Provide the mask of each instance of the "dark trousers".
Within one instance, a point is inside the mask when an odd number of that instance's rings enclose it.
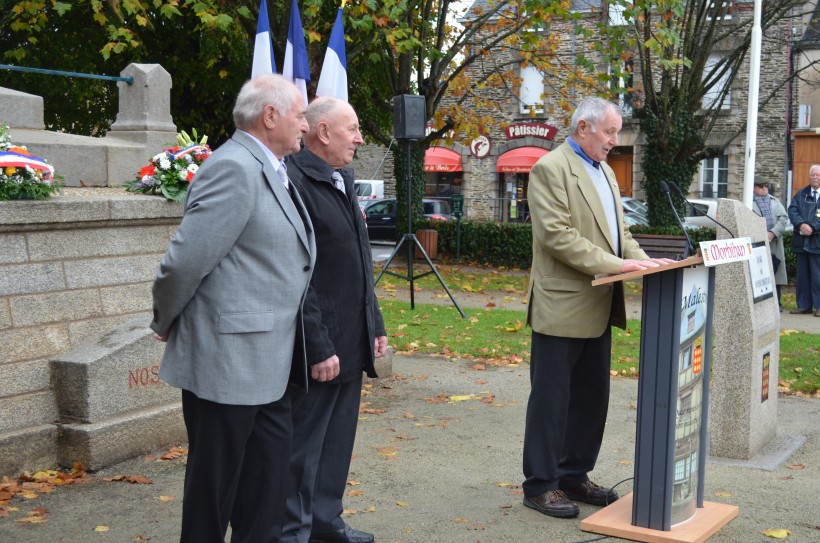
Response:
[[[815,254],[802,252],[796,254],[797,260],[796,283],[796,301],[798,309],[820,309],[820,254]]]
[[[181,543],[223,543],[229,522],[232,528],[232,543],[277,542],[284,515],[288,469],[292,437],[290,398],[287,394],[279,401],[263,405],[227,405],[201,399],[189,391],[182,390],[183,414],[189,440],[189,450],[184,484]]]
[[[601,445],[608,408],[610,376],[611,329],[607,328],[606,332],[598,338],[566,338],[549,336],[533,332],[530,367],[531,389],[527,408],[523,454],[524,494],[530,498],[553,489],[574,487],[587,480],[587,473],[594,468]]]
[[[341,529],[344,525],[341,515],[343,510],[343,500],[354,444],[358,421],[362,382],[362,375],[352,381],[340,384],[330,384],[311,382],[308,393],[301,391],[293,399],[294,448],[291,460],[291,476],[287,502],[287,514],[282,537],[282,543],[306,543],[311,533],[325,533]]]

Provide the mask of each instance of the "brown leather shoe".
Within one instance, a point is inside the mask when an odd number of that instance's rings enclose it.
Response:
[[[524,497],[523,502],[525,506],[529,507],[549,516],[559,518],[572,518],[579,515],[579,507],[573,502],[569,500],[564,492],[556,489],[531,497]]]
[[[602,506],[609,505],[620,498],[614,489],[602,487],[588,480],[582,484],[570,489],[563,489],[565,494],[569,499],[586,503],[593,505]]]
[[[799,309],[790,310],[789,314],[809,314],[813,313],[811,308],[806,308],[802,309],[798,308]]]

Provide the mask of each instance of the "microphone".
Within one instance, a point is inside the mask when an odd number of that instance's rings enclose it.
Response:
[[[670,183],[671,187],[684,202],[689,205],[690,208],[698,214],[707,218],[722,228],[733,238],[737,237],[733,232],[724,225],[712,217],[690,202],[688,200],[678,185],[674,183]]]
[[[668,185],[665,181],[661,180],[659,183],[660,190],[665,193],[670,205],[670,206],[685,237],[687,242],[687,246],[684,250],[683,259],[685,259],[694,253],[694,248],[690,237],[684,225],[672,200]],[[671,184],[675,187],[674,183]]]

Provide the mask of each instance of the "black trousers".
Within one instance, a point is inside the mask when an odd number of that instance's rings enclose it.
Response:
[[[565,338],[532,333],[530,372],[531,388],[527,409],[523,454],[524,494],[529,497],[538,495],[552,489],[571,488],[587,480],[587,473],[594,468],[601,445],[608,408],[610,377],[611,330],[608,326],[606,333],[597,338]]]
[[[220,404],[199,398],[189,391],[182,390],[183,414],[189,440],[189,449],[184,486],[181,543],[223,543],[229,522],[232,528],[232,543],[266,543],[278,541],[284,516],[289,461],[292,440],[291,397],[287,394],[277,402],[253,406]]]
[[[325,533],[343,528],[344,522],[341,517],[343,509],[343,498],[353,451],[361,398],[362,374],[352,381],[339,384],[329,384],[312,381],[306,394],[301,390],[295,393],[293,403],[294,447],[291,459],[291,471],[287,502],[287,516],[283,530],[282,543],[307,543],[310,534]]]

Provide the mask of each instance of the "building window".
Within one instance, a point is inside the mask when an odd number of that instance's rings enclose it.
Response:
[[[705,83],[707,79],[715,81],[711,87],[704,93],[701,106],[705,109],[710,109],[716,106],[722,95],[725,89],[726,93],[720,106],[721,111],[730,109],[731,103],[731,91],[727,89],[731,73],[728,70],[716,79],[717,73],[712,74],[716,68],[721,69],[718,65],[724,57],[719,54],[711,54],[706,61],[703,74]]]
[[[543,96],[545,88],[543,75],[531,64],[526,66],[521,66],[520,73],[521,78],[520,99],[520,112],[523,114],[528,114],[532,112],[539,113],[543,113],[544,109],[544,105]]]
[[[734,6],[734,2],[730,1],[713,1],[709,3],[709,11],[707,17],[707,21],[715,18],[719,20],[730,20],[732,17]]]
[[[612,100],[615,104],[619,106],[622,116],[630,118],[633,114],[633,101],[634,79],[633,72],[634,64],[631,59],[621,64],[620,69],[620,73],[614,75],[612,65],[608,68],[610,76],[609,85],[610,90],[615,89],[615,95]]]
[[[723,155],[718,157],[701,160],[700,177],[700,192],[702,197],[707,198],[726,198],[728,186],[728,155]]]
[[[435,173],[430,172],[426,173],[425,196],[430,197],[449,197],[455,194],[461,194],[462,184],[462,172]]]
[[[610,26],[626,26],[627,22],[624,15],[625,7],[626,6],[618,4],[612,3],[607,6],[608,10],[608,17]]]

